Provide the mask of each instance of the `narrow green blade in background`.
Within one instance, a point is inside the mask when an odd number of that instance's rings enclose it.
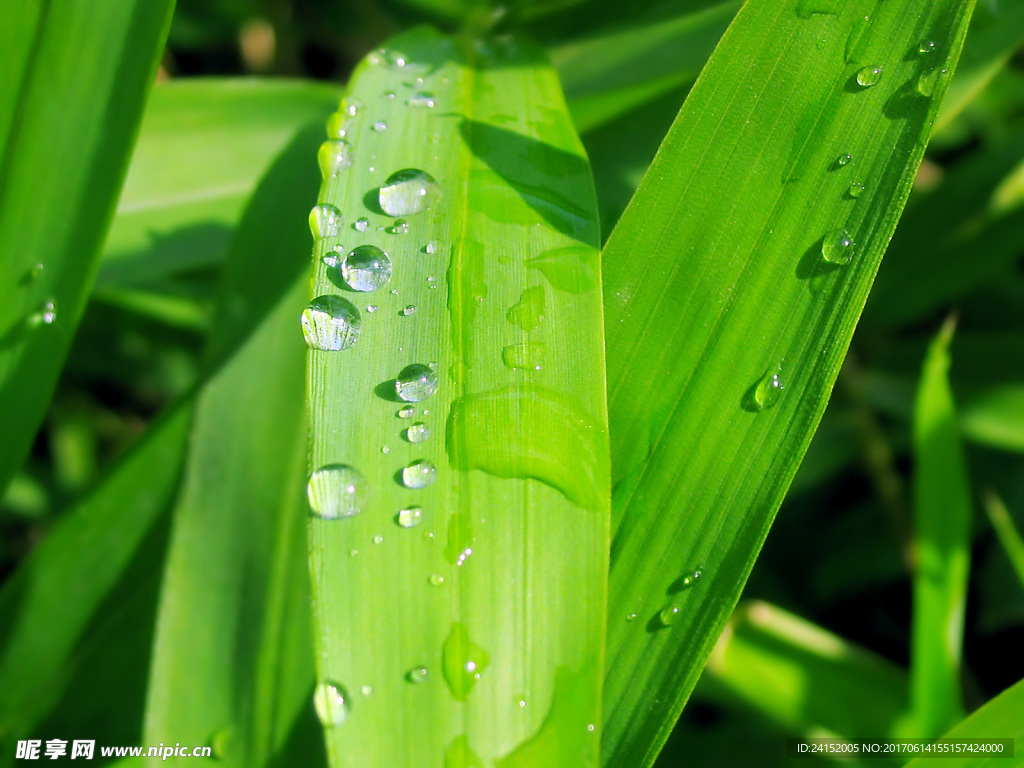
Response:
[[[4,19],[0,27],[0,50],[5,51],[0,86],[0,297],[0,421],[4,431],[0,446],[0,489],[5,487],[30,447],[49,400],[90,289],[100,249],[126,168],[144,103],[162,49],[174,4],[173,0],[109,0],[99,3],[17,1],[4,3]]]
[[[602,764],[641,766],[651,764],[691,690],[741,591],[762,542],[824,409],[877,267],[909,191],[948,78],[960,51],[972,5],[969,0],[893,1],[751,0],[742,8],[700,77],[629,207],[609,239],[604,256],[613,483],[613,532]]]
[[[325,179],[314,215],[314,302],[304,316],[309,352],[311,555],[320,682],[318,697],[332,766],[514,767],[597,766],[608,531],[608,470],[601,304],[594,188],[554,73],[536,49],[512,39],[490,44],[451,39],[423,30],[397,38],[361,63],[320,156]],[[364,246],[388,253],[354,272],[352,249]],[[405,389],[411,364],[423,382]]]
[[[1024,539],[1018,531],[1002,499],[993,492],[989,491],[985,495],[984,504],[991,523],[1008,558],[1020,582],[1022,588],[1024,588]]]
[[[144,739],[149,744],[212,745],[224,764],[251,767],[269,765],[286,742],[298,715],[307,709],[313,681],[302,497],[305,451],[303,408],[303,347],[295,326],[306,296],[307,239],[304,218],[315,191],[316,173],[312,161],[321,134],[318,124],[301,133],[278,158],[256,192],[239,227],[226,267],[219,318],[207,352],[208,377],[198,399],[182,490],[176,506],[160,605],[149,688]],[[285,757],[285,764],[312,764],[323,748],[314,740]]]

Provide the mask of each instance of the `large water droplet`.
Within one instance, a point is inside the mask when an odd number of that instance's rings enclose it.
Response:
[[[324,726],[329,727],[340,725],[348,718],[349,706],[348,694],[342,686],[335,682],[327,681],[318,685],[314,692],[314,706],[319,719]]]
[[[406,429],[406,439],[411,443],[417,444],[422,443],[428,439],[431,433],[430,428],[422,422],[415,422]]]
[[[859,70],[856,75],[856,80],[859,85],[863,87],[869,87],[873,86],[879,82],[882,76],[883,68],[877,65],[869,65]]]
[[[435,466],[430,462],[426,460],[416,460],[402,469],[401,475],[403,484],[408,488],[413,489],[422,489],[434,483],[437,477],[437,471]]]
[[[758,380],[748,393],[746,405],[747,409],[755,412],[774,407],[778,402],[785,387],[781,379],[781,366],[774,371],[769,370]]]
[[[406,678],[409,682],[416,683],[422,683],[427,681],[428,677],[428,669],[424,666],[417,666],[412,669],[406,674]]]
[[[390,281],[392,274],[392,265],[388,255],[379,248],[372,245],[361,245],[352,250],[342,261],[340,267],[343,279],[349,287],[356,291],[367,292],[378,290]]]
[[[309,478],[307,486],[307,496],[310,508],[316,515],[326,519],[334,519],[353,516],[362,512],[367,500],[368,492],[366,480],[359,471],[347,465],[339,464],[330,464],[317,469]]]
[[[835,165],[839,167],[846,166],[852,159],[852,155],[849,153],[843,153],[838,156],[835,161]]]
[[[849,233],[844,229],[836,229],[826,234],[822,241],[821,250],[823,258],[828,262],[839,265],[844,265],[849,263],[854,253],[855,245]]]
[[[329,351],[337,351],[351,347],[357,342],[361,323],[359,312],[351,303],[339,296],[333,295],[324,295],[314,299],[302,313],[301,322],[304,337],[308,346],[314,349]]]
[[[671,603],[662,608],[658,615],[659,622],[666,628],[675,624],[681,612],[681,610],[679,606],[673,603]]]
[[[314,206],[309,215],[309,226],[314,238],[323,238],[337,236],[343,221],[342,215],[338,208],[330,204],[323,203]]]
[[[465,702],[476,683],[489,665],[489,654],[482,648],[471,640],[466,625],[455,621],[443,646],[443,673],[453,698]]]
[[[935,68],[922,72],[918,77],[916,85],[917,90],[921,95],[929,98],[933,96],[938,86],[948,73],[948,70],[944,68]]]
[[[318,162],[323,179],[326,179],[337,174],[342,170],[352,165],[352,145],[343,139],[333,139],[322,143],[318,151]]]
[[[379,202],[382,210],[389,215],[397,217],[415,214],[427,209],[436,199],[440,191],[438,184],[432,176],[424,171],[410,168],[397,171],[389,177],[379,191]]]
[[[396,521],[398,525],[404,528],[411,528],[419,525],[422,519],[422,508],[417,506],[413,506],[401,509],[396,516]]]
[[[411,96],[407,101],[408,106],[432,108],[435,106],[436,102],[434,95],[428,92],[420,91]]]
[[[425,400],[437,391],[439,384],[438,376],[431,366],[416,363],[409,365],[402,369],[395,381],[396,392],[399,398],[407,402],[419,402]]]
[[[855,182],[851,184],[848,190],[848,193],[851,198],[857,198],[862,195],[866,188],[864,184],[860,182]]]

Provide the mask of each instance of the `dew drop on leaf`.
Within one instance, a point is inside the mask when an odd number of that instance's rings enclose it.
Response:
[[[396,516],[396,521],[401,528],[411,528],[419,525],[422,519],[422,509],[417,505],[401,509]]]
[[[840,265],[848,264],[853,256],[855,246],[848,232],[844,229],[836,229],[826,234],[823,239],[821,247],[822,257],[829,263]]]
[[[351,347],[357,342],[361,323],[359,312],[351,303],[339,296],[333,295],[326,295],[314,298],[302,313],[301,322],[304,338],[310,348],[327,351],[337,351]]]
[[[437,391],[439,383],[437,374],[431,366],[415,363],[404,367],[395,381],[396,392],[399,398],[407,402],[420,402],[428,398]]]
[[[402,482],[407,488],[414,489],[422,489],[434,483],[437,477],[437,471],[435,466],[430,462],[426,460],[416,460],[402,469],[401,474]]]
[[[307,486],[307,496],[310,509],[316,515],[325,519],[334,519],[354,516],[362,512],[368,496],[367,484],[365,479],[359,471],[350,466],[342,464],[328,464],[314,471],[309,478]]]
[[[855,182],[851,184],[848,190],[849,196],[853,198],[857,198],[862,195],[866,188],[864,184],[860,182]]]
[[[315,711],[322,724],[327,727],[339,726],[347,719],[349,712],[349,706],[348,695],[344,688],[336,682],[326,681],[316,686],[313,699]]]
[[[318,151],[318,162],[321,172],[322,178],[326,180],[352,165],[352,145],[344,139],[332,139],[322,143]]]
[[[393,217],[412,215],[423,211],[432,205],[440,191],[437,182],[430,174],[418,169],[404,169],[391,174],[379,190],[379,201],[382,211]]]
[[[406,439],[411,443],[417,444],[422,443],[428,439],[431,433],[428,426],[421,422],[415,422],[406,429]]]
[[[876,65],[870,65],[860,69],[856,75],[856,80],[859,85],[866,88],[876,85],[880,81],[883,71],[883,67]]]
[[[340,269],[343,278],[346,284],[355,291],[366,292],[376,291],[383,287],[390,281],[392,274],[392,264],[387,254],[378,247],[371,245],[361,245],[352,250],[341,262]]]
[[[323,238],[337,236],[343,221],[342,215],[338,208],[330,204],[325,203],[314,206],[309,215],[309,224],[312,235],[316,238]]]
[[[422,683],[427,681],[428,677],[428,669],[424,666],[419,666],[407,671],[406,678],[409,682],[416,683]]]

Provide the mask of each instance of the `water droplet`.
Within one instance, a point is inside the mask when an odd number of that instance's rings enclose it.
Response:
[[[379,248],[372,245],[364,245],[354,248],[342,261],[340,267],[341,274],[346,284],[355,291],[368,292],[380,289],[390,281],[392,274],[392,265],[388,255]]]
[[[638,613],[631,613],[627,615],[626,620],[627,622],[631,622],[635,621],[638,617]]]
[[[838,156],[835,161],[836,166],[841,167],[846,166],[852,159],[852,155],[848,153],[843,153]]]
[[[424,252],[428,254],[434,254],[438,252],[439,245],[437,241],[429,241],[424,248]]]
[[[509,321],[527,332],[534,330],[544,321],[546,312],[545,306],[546,302],[544,288],[538,285],[526,288],[521,294],[519,301],[509,309],[506,316]]]
[[[387,91],[383,93],[383,97],[386,99],[390,100],[394,100],[396,95],[394,91]]]
[[[427,440],[431,433],[430,429],[423,422],[415,422],[406,429],[406,439],[411,443],[418,444]]]
[[[302,313],[301,322],[304,338],[310,348],[328,351],[337,351],[351,347],[358,341],[361,319],[358,311],[351,303],[337,295],[324,295],[313,300]]]
[[[547,348],[541,342],[524,342],[504,347],[502,354],[502,360],[506,367],[515,370],[542,370]]]
[[[410,316],[416,313],[416,305],[408,305],[399,312],[403,316]]]
[[[400,418],[409,419],[413,417],[415,413],[415,409],[411,406],[407,406],[402,408],[398,411],[396,415]]]
[[[389,177],[379,191],[379,203],[384,212],[393,217],[412,215],[420,212],[431,206],[440,192],[438,184],[432,176],[424,171],[410,168],[397,171]]]
[[[882,76],[883,68],[877,65],[869,65],[859,70],[856,75],[856,80],[859,85],[866,88],[873,86],[879,82]]]
[[[332,139],[322,143],[318,151],[318,162],[323,179],[326,179],[337,174],[342,170],[352,165],[352,145],[343,139]]]
[[[409,682],[416,683],[422,683],[427,681],[428,677],[428,669],[424,666],[419,666],[412,669],[406,674],[406,678]]]
[[[357,549],[351,549],[349,552],[350,557],[355,557],[359,555],[359,550]]]
[[[860,197],[866,188],[864,184],[860,182],[855,182],[851,184],[848,190],[849,197],[856,198]]]
[[[444,576],[439,574],[434,573],[430,575],[428,579],[429,583],[433,586],[441,586],[444,584],[445,580]]]
[[[402,469],[401,475],[403,484],[408,488],[413,489],[422,489],[432,484],[436,481],[437,473],[436,467],[430,462],[426,460],[416,460]]]
[[[372,695],[373,691],[373,687],[370,685],[364,685],[360,687],[360,691],[363,696],[368,696]]]
[[[926,55],[934,53],[937,49],[937,44],[932,40],[922,40],[919,44],[918,49],[918,53]]]
[[[466,701],[476,683],[489,665],[489,654],[482,648],[471,640],[466,625],[455,621],[443,646],[443,674],[452,695],[456,700]]]
[[[525,708],[527,703],[525,699],[521,696],[518,696],[516,702],[519,708]]]
[[[375,535],[372,540],[375,545],[379,545],[383,543],[385,541],[384,540],[383,536],[379,535]]]
[[[367,500],[367,483],[359,471],[349,466],[341,464],[329,464],[318,469],[309,476],[307,487],[307,495],[310,508],[316,515],[326,519],[334,519],[353,516],[362,512]]]
[[[387,226],[385,231],[391,234],[404,234],[408,232],[408,222],[404,219],[397,219],[394,223],[389,226]]]
[[[238,746],[238,733],[236,728],[230,725],[218,730],[211,739],[210,744],[213,756],[220,760],[225,760],[231,758],[236,753]]]
[[[376,132],[383,132],[387,130],[388,126],[386,121],[380,120],[382,121],[376,121],[371,127],[372,130]]]
[[[676,621],[681,611],[679,606],[673,603],[665,606],[658,614],[658,618],[661,624],[665,627],[672,626]]]
[[[436,102],[434,95],[428,92],[420,91],[412,95],[407,101],[407,105],[415,107],[421,107],[432,108],[435,106]]]
[[[826,234],[822,241],[821,250],[823,258],[828,262],[839,265],[844,265],[849,263],[853,255],[855,246],[848,232],[844,229],[836,229]]]
[[[368,229],[369,225],[369,220],[365,217],[361,217],[352,224],[352,228],[360,232],[364,232]]]
[[[948,70],[944,68],[936,68],[923,72],[918,77],[916,85],[917,90],[921,95],[929,98],[933,96],[938,86],[948,73]]]
[[[311,211],[309,217],[309,225],[314,238],[323,238],[337,236],[343,221],[342,215],[338,208],[330,204],[325,204],[316,205]]]
[[[437,375],[431,366],[415,363],[404,367],[395,381],[396,392],[399,398],[407,402],[420,402],[428,398],[437,391],[439,384]]]
[[[346,137],[347,131],[348,116],[340,111],[330,115],[326,124],[326,132],[328,139],[342,139]]]
[[[588,724],[587,727],[587,731],[593,733],[596,729],[596,725],[594,724]]]
[[[348,695],[344,688],[337,683],[328,681],[318,685],[314,692],[314,706],[319,719],[324,726],[337,726],[342,724],[347,718],[349,711]]]
[[[781,365],[774,371],[768,370],[749,391],[745,405],[747,409],[755,412],[770,408],[777,404],[785,387],[781,379]]]
[[[415,506],[404,508],[396,515],[396,521],[398,525],[404,528],[411,528],[420,524],[422,517],[422,511],[421,507]]]
[[[44,270],[44,265],[41,263],[37,263],[32,266],[28,272],[28,276],[29,280],[34,280],[40,277]]]
[[[378,306],[376,305],[368,305],[366,308],[367,313],[372,314],[376,313],[378,310]]]
[[[349,117],[355,116],[365,105],[358,99],[353,97],[348,97],[342,101],[342,110],[344,114]]]
[[[56,301],[47,301],[42,306],[39,311],[31,315],[28,319],[28,324],[33,327],[44,325],[52,325],[55,321],[57,317]]]

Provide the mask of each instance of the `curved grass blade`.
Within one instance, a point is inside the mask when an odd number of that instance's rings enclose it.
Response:
[[[211,744],[225,765],[269,766],[286,741],[297,717],[307,708],[313,678],[307,604],[308,582],[302,557],[304,518],[301,495],[305,450],[303,410],[302,342],[295,335],[295,320],[306,298],[306,236],[303,220],[317,177],[306,161],[318,143],[319,126],[310,126],[281,154],[257,190],[240,225],[226,268],[218,321],[206,352],[207,376],[197,403],[181,494],[174,512],[150,675],[144,743]],[[299,764],[316,762],[316,742],[311,753],[290,755]]]
[[[424,30],[399,37],[361,63],[320,157],[325,179],[312,219],[315,237],[312,303],[304,319],[309,344],[308,391],[311,419],[310,539],[322,715],[332,766],[596,766],[607,557],[607,463],[597,225],[590,169],[567,114],[555,75],[538,51],[513,39],[491,44],[452,39]]]
[[[879,262],[910,188],[946,84],[941,72],[956,63],[972,5],[968,2],[772,2],[752,0],[742,8],[699,79],[630,205],[606,245],[604,274],[608,333],[609,407],[613,444],[613,536],[602,758],[605,765],[649,765],[669,732],[736,600],[783,496],[818,423]],[[935,51],[919,52],[922,39],[936,42]]]
[[[1023,588],[1024,588],[1024,539],[1018,531],[1009,512],[1001,498],[992,491],[988,491],[985,495],[984,503],[989,519],[1010,562]]]
[[[0,45],[5,54],[0,89],[0,246],[0,418],[5,439],[0,440],[0,488],[5,487],[27,452],[46,408],[91,285],[102,240],[111,217],[145,99],[167,32],[174,0],[113,0],[99,4],[46,2],[5,3]]]
[[[950,344],[956,323],[948,321],[932,343],[925,360],[915,407],[914,430],[914,559],[911,670],[911,719],[915,737],[936,738],[963,716],[963,707],[959,681],[965,605],[970,563],[971,502],[967,474],[948,377]]]
[[[162,82],[153,89],[141,125],[139,136],[107,239],[94,289],[106,295],[116,288],[146,284],[170,274],[221,264],[230,246],[231,237],[248,200],[271,161],[309,121],[329,112],[337,102],[338,87],[316,83],[244,79],[206,79]]]

